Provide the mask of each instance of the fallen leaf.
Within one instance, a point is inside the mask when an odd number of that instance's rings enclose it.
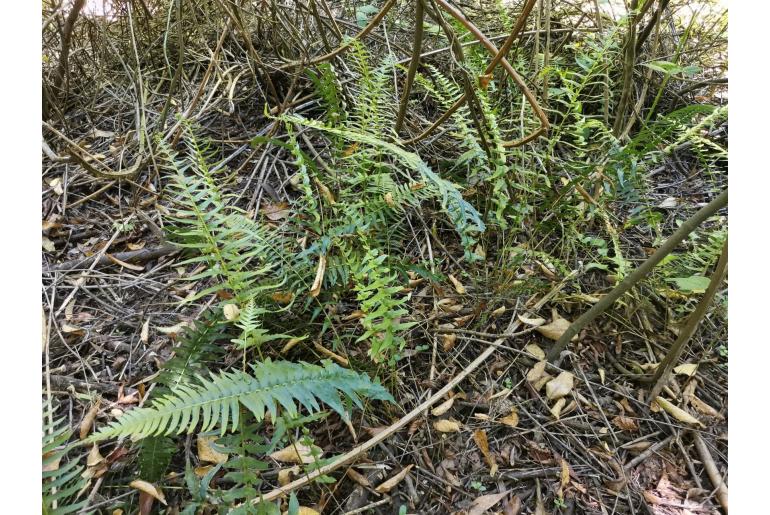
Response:
[[[143,249],[146,245],[146,241],[142,241],[134,243],[130,242],[126,244],[130,251],[131,250],[134,251]]]
[[[658,396],[656,399],[657,404],[664,410],[676,419],[681,422],[694,425],[699,425],[705,427],[700,421],[685,411],[664,398]]]
[[[128,485],[131,487],[136,489],[149,495],[160,502],[165,506],[167,504],[164,496],[161,490],[151,483],[141,480],[134,480]]]
[[[301,337],[291,338],[284,346],[281,350],[281,354],[282,352],[284,354],[288,352],[295,346],[299,343],[307,338],[307,336],[305,336]]]
[[[390,491],[402,481],[413,467],[415,465],[410,464],[399,472],[399,473],[393,476],[374,489],[378,493],[387,493]]]
[[[357,471],[351,467],[347,469],[346,474],[349,478],[358,484],[364,487],[370,487],[371,484],[367,477]]]
[[[336,205],[336,201],[333,194],[329,188],[319,180],[316,178],[314,178],[316,184],[321,192],[322,195],[327,202],[332,205]]]
[[[326,267],[327,260],[325,254],[320,254],[319,262],[315,278],[309,293],[311,297],[317,297],[320,293],[322,285]]]
[[[161,333],[168,335],[177,334],[181,333],[185,328],[191,326],[190,322],[186,321],[182,321],[175,325],[166,327],[162,327],[156,326],[156,330]]]
[[[86,463],[88,467],[94,467],[100,463],[104,462],[104,457],[100,453],[98,445],[94,443],[90,452],[87,457]]]
[[[543,318],[529,318],[522,315],[518,315],[518,319],[523,323],[527,325],[534,326],[542,326],[547,321]]]
[[[138,265],[134,265],[121,260],[114,256],[106,252],[105,255],[109,260],[118,265],[127,269],[135,271],[143,271],[145,266]]]
[[[487,436],[485,431],[481,429],[476,429],[473,434],[473,438],[483,455],[490,469],[490,475],[494,476],[498,470],[498,466],[496,463],[494,455],[490,453]]]
[[[436,430],[443,433],[452,432],[459,432],[461,429],[461,425],[459,422],[451,420],[443,419],[443,420],[434,421],[433,425]]]
[[[436,416],[440,416],[446,413],[452,406],[454,402],[454,397],[451,397],[436,407],[431,411],[432,415]]]
[[[271,299],[277,303],[284,305],[288,305],[292,301],[293,297],[293,293],[289,291],[283,291],[281,292],[275,292],[270,295]]]
[[[446,352],[450,351],[456,343],[457,335],[453,333],[448,333],[446,334],[441,334],[442,342],[442,349]]]
[[[536,330],[541,333],[545,337],[555,341],[559,339],[570,326],[571,324],[569,321],[563,318],[555,318],[550,324],[538,326]]]
[[[521,508],[521,500],[518,495],[513,495],[508,501],[503,504],[503,515],[519,515]]]
[[[685,375],[691,377],[695,375],[699,364],[683,364],[674,368],[674,374]]]
[[[561,412],[567,401],[563,398],[559,398],[550,410],[551,413],[556,420],[560,420]]]
[[[628,431],[633,432],[639,429],[637,422],[632,418],[618,415],[612,419],[612,423],[620,429],[624,431]]]
[[[393,196],[391,192],[387,192],[383,197],[384,202],[390,207],[395,207],[396,204],[394,200]]]
[[[546,356],[544,351],[535,343],[531,343],[525,346],[524,350],[533,356],[540,361],[545,359]]]
[[[533,383],[538,380],[546,374],[545,369],[548,361],[542,360],[533,366],[533,367],[527,374],[526,378],[528,382]]]
[[[466,291],[464,287],[460,281],[455,278],[451,273],[447,276],[452,283],[455,288],[456,292],[460,295],[465,295]]]
[[[499,422],[505,425],[512,427],[517,427],[519,420],[519,416],[516,409],[512,408],[510,414],[503,418],[499,419]]]
[[[675,208],[678,204],[677,198],[673,197],[667,197],[657,206],[658,208],[667,209]]]
[[[200,480],[204,477],[210,472],[213,467],[213,465],[204,465],[206,466],[201,466],[195,467],[194,472],[194,473]],[[280,478],[280,473],[279,475],[279,480]]]
[[[482,515],[499,502],[508,494],[508,490],[500,493],[483,495],[475,499],[468,509],[467,514],[470,515]]]
[[[691,406],[697,411],[707,416],[714,417],[718,419],[723,420],[724,418],[718,411],[706,403],[701,400],[697,397],[693,395],[690,400]]]
[[[212,448],[212,443],[218,439],[214,436],[205,436],[199,435],[197,439],[197,445],[198,457],[201,462],[204,462],[216,464],[223,464],[227,462],[229,454],[221,453]]]
[[[54,253],[56,250],[54,243],[48,238],[44,236],[42,238],[42,248],[47,252]]]
[[[148,318],[143,324],[140,334],[140,339],[143,343],[147,344],[149,340],[149,330],[150,318]]]
[[[101,400],[98,396],[93,404],[84,417],[80,425],[79,434],[81,440],[85,439],[90,432],[92,428],[100,406]]]
[[[491,316],[493,317],[497,317],[505,313],[507,307],[503,305],[496,309],[491,312]]]
[[[293,467],[287,468],[279,470],[278,475],[278,481],[280,486],[284,486],[291,482],[293,475],[300,472],[298,465]]]
[[[606,374],[605,369],[601,368],[599,368],[598,371],[602,385],[606,384],[605,383],[605,376]]]
[[[302,464],[313,463],[315,460],[313,456],[314,449],[319,455],[322,454],[322,450],[317,447],[313,449],[310,447],[298,442],[281,450],[273,452],[270,456],[273,459],[280,462]]]
[[[574,382],[574,376],[569,372],[565,371],[560,373],[557,377],[553,379],[546,384],[546,395],[549,400],[553,400],[561,398],[569,394],[573,388]]]
[[[260,211],[271,221],[277,221],[288,217],[290,213],[289,208],[289,204],[286,202],[280,202],[275,204],[267,202],[260,207]]]
[[[85,334],[85,329],[72,325],[65,323],[61,325],[61,331],[66,334],[70,334],[81,335]]]
[[[229,321],[235,321],[239,317],[240,311],[239,307],[235,304],[229,303],[223,307],[223,313],[225,317]]]
[[[59,176],[48,181],[49,186],[52,188],[57,195],[62,195],[64,191],[63,188],[62,180]]]

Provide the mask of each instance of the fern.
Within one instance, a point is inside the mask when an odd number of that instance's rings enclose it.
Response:
[[[141,440],[139,447],[138,460],[140,476],[143,480],[148,481],[153,483],[159,481],[165,473],[169,465],[174,454],[179,449],[171,438],[163,436],[151,436]]]
[[[77,501],[78,494],[85,488],[86,480],[80,476],[84,469],[79,459],[72,459],[65,462],[67,451],[66,444],[72,436],[72,432],[69,428],[65,419],[59,419],[50,424],[46,423],[44,416],[42,442],[42,513],[49,515],[62,515],[79,511],[85,504],[87,500]]]
[[[365,333],[360,337],[358,341],[367,340],[371,342],[369,354],[374,361],[378,361],[403,349],[405,342],[403,338],[399,333],[413,326],[415,322],[403,323],[398,320],[407,314],[406,310],[400,307],[408,301],[408,296],[398,299],[394,296],[401,292],[402,287],[394,285],[395,275],[390,275],[390,270],[385,264],[388,255],[379,255],[378,251],[370,248],[364,257],[361,269],[355,273],[355,287],[364,317],[361,321],[365,329]]]
[[[304,363],[274,362],[269,360],[252,366],[254,376],[240,371],[213,373],[209,380],[199,376],[196,383],[181,385],[170,394],[156,400],[151,407],[132,410],[93,436],[92,440],[97,441],[112,437],[130,436],[138,438],[154,435],[167,435],[193,432],[201,422],[201,431],[210,431],[218,428],[221,434],[226,433],[229,422],[233,431],[237,430],[241,404],[248,409],[259,422],[268,412],[274,420],[280,406],[290,418],[298,415],[297,402],[311,413],[320,410],[319,399],[342,416],[346,417],[340,394],[358,406],[362,406],[360,397],[392,401],[390,394],[378,383],[373,382],[366,376],[347,370],[327,361],[321,366]]]

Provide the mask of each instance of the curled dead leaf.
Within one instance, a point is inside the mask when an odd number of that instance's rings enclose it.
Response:
[[[434,422],[433,425],[436,430],[443,433],[454,432],[459,432],[461,429],[461,424],[453,420],[443,419]]]
[[[559,339],[570,326],[571,324],[569,321],[563,318],[555,318],[550,324],[538,326],[536,330],[541,333],[545,337],[555,341]],[[577,338],[574,336],[573,340]]]
[[[464,295],[466,292],[465,288],[462,283],[451,274],[447,276],[452,283],[456,291],[459,295]]]
[[[240,313],[240,309],[237,305],[232,303],[227,303],[223,308],[223,313],[226,319],[227,320],[232,322],[238,319]]]
[[[457,335],[453,333],[440,334],[442,341],[442,349],[446,352],[450,351],[455,345],[457,339]]]
[[[128,485],[131,487],[147,494],[160,502],[164,505],[167,504],[164,496],[161,490],[157,487],[151,483],[141,480],[134,480]]]
[[[398,473],[382,483],[378,487],[374,488],[377,493],[387,493],[390,491],[402,481],[413,467],[415,465],[410,464]]]
[[[613,424],[623,431],[635,432],[639,429],[637,422],[632,418],[620,415],[613,418],[612,421]]]
[[[481,429],[476,429],[473,434],[473,438],[483,455],[490,469],[490,475],[494,476],[498,469],[494,455],[490,453],[487,436],[485,431]]]
[[[218,437],[212,436],[207,436],[199,435],[197,439],[197,448],[199,460],[202,462],[217,464],[223,464],[227,462],[228,458],[228,454],[222,453],[217,451],[212,447],[212,443],[216,441]]]
[[[452,406],[454,402],[454,397],[451,397],[436,407],[431,411],[432,415],[436,416],[440,416],[446,413]]]
[[[100,407],[101,399],[97,397],[93,404],[84,417],[80,425],[79,432],[80,439],[82,440],[86,438],[90,432],[92,428]]]
[[[545,324],[546,320],[542,318],[534,318],[526,317],[522,315],[518,315],[518,319],[524,324],[537,327],[537,326],[541,326]]]
[[[325,254],[321,254],[319,258],[319,262],[314,281],[312,285],[309,293],[311,297],[317,297],[320,293],[326,268],[327,259]]]
[[[499,422],[510,427],[517,427],[519,420],[519,416],[516,408],[511,408],[510,414],[500,419],[499,418]]]
[[[313,456],[314,450],[319,456],[322,454],[322,450],[318,446],[311,447],[298,442],[278,451],[273,452],[270,456],[273,459],[280,462],[301,464],[305,464],[314,462],[314,458]]]
[[[560,373],[557,377],[553,379],[546,384],[546,395],[549,400],[553,400],[561,398],[569,394],[573,388],[574,382],[574,376],[569,372],[565,371]]]
[[[553,417],[557,420],[560,418],[562,410],[566,403],[566,399],[560,397],[556,402],[550,410]]]
[[[351,467],[347,469],[346,474],[349,478],[358,484],[364,487],[370,487],[371,484],[367,477],[357,471]]]
[[[655,401],[660,407],[680,422],[705,427],[698,419],[694,417],[684,410],[662,397],[658,396]]]
[[[694,376],[698,368],[698,364],[683,364],[674,368],[673,370],[675,374],[684,375],[691,377]]]
[[[545,354],[541,347],[534,343],[529,343],[531,344],[526,345],[524,349],[525,351],[533,356],[540,361],[545,360],[546,355]]]

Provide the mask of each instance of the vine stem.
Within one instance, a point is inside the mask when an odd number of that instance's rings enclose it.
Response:
[[[551,362],[560,355],[572,338],[576,335],[588,324],[604,312],[619,298],[626,293],[668,255],[675,250],[678,244],[683,240],[707,219],[728,203],[728,190],[726,189],[715,198],[686,221],[645,261],[610,292],[575,321],[569,327],[550,350],[546,359]]]

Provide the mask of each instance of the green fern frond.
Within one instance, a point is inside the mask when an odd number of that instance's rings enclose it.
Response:
[[[252,366],[253,376],[241,371],[221,372],[217,375],[211,374],[210,380],[199,376],[196,383],[181,385],[170,394],[156,400],[151,407],[135,409],[126,413],[116,421],[91,437],[93,441],[114,437],[130,436],[138,438],[154,435],[168,435],[194,431],[200,425],[200,431],[210,431],[218,428],[221,434],[227,432],[229,422],[233,431],[237,430],[241,404],[260,422],[268,412],[275,420],[280,406],[290,418],[298,415],[298,404],[310,412],[320,411],[320,400],[342,416],[346,416],[341,396],[362,408],[361,397],[383,400],[392,400],[391,396],[379,383],[373,382],[369,377],[340,367],[326,360],[322,366],[300,362],[296,363],[281,361],[273,362],[269,360]]]
[[[42,513],[49,515],[62,515],[79,511],[85,504],[87,500],[77,501],[77,495],[85,486],[86,480],[80,476],[84,469],[80,464],[80,459],[71,459],[65,462],[67,451],[65,444],[72,437],[72,432],[65,419],[59,419],[50,424],[46,423],[44,415],[42,442],[42,464],[43,468],[42,477]]]

